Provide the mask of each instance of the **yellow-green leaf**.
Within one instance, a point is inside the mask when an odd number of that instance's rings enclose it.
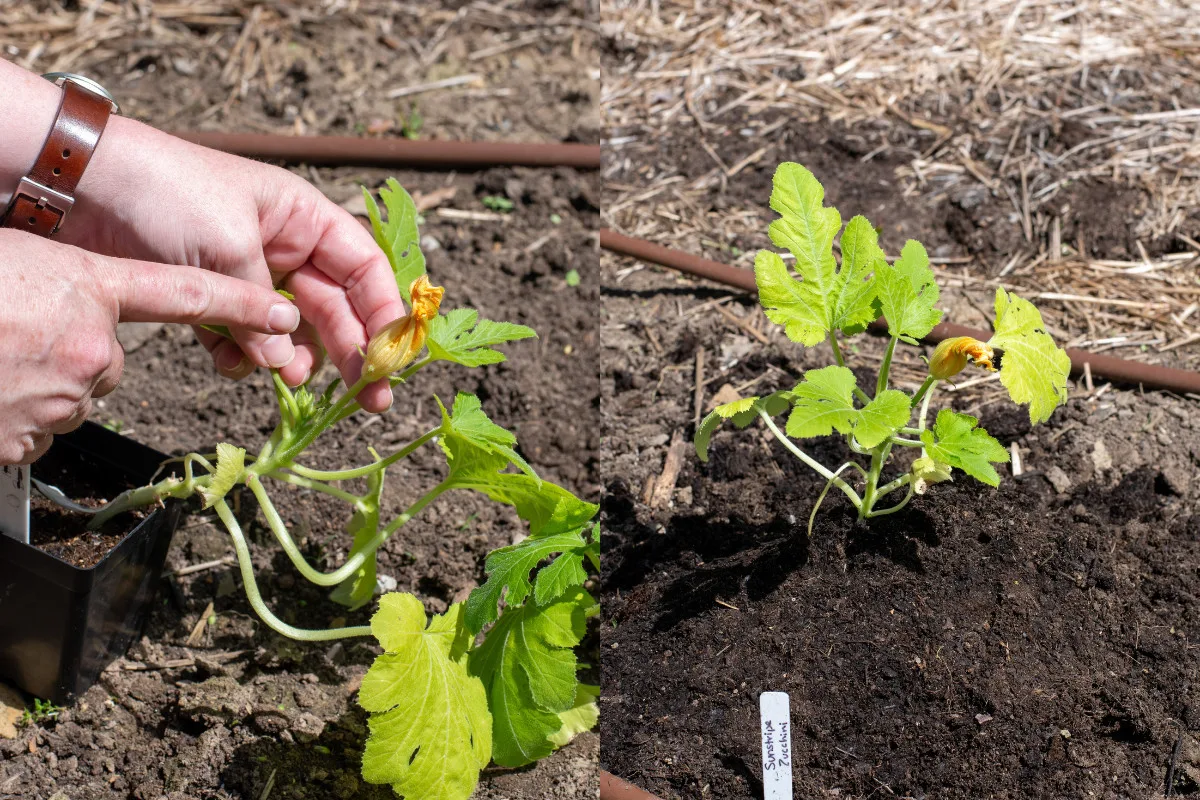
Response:
[[[210,508],[219,500],[223,498],[243,476],[246,450],[226,443],[216,445],[217,459],[215,470],[207,487],[199,487],[198,490],[204,499],[204,508]]]
[[[987,344],[1003,352],[1001,357],[1000,382],[1007,388],[1013,401],[1019,404],[1029,404],[1030,418],[1033,425],[1046,421],[1056,407],[1067,401],[1067,382],[1071,365],[1070,358],[1064,350],[1056,345],[1046,330],[1040,312],[1030,302],[997,287],[995,303],[996,316],[995,333]]]
[[[386,652],[377,658],[363,680],[358,703],[371,714],[369,721],[370,734],[363,754],[362,771],[367,782],[390,784],[399,796],[424,800],[467,800],[476,787],[479,771],[490,761],[492,748],[492,722],[483,682],[467,673],[467,651],[472,639],[462,623],[462,604],[453,604],[446,614],[433,617],[426,628],[426,614],[420,601],[410,594],[385,594],[371,622],[372,631]]]

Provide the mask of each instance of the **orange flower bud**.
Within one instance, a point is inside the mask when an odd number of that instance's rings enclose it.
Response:
[[[939,380],[944,380],[957,374],[964,369],[969,358],[972,362],[993,372],[998,370],[993,364],[996,357],[992,347],[971,337],[963,336],[945,339],[937,346],[929,363],[929,374]]]
[[[424,346],[430,321],[438,315],[441,300],[444,294],[444,288],[431,286],[427,276],[422,275],[413,282],[410,288],[411,310],[408,315],[390,323],[378,332],[369,342],[362,377],[368,382],[374,382],[406,367],[414,360]]]

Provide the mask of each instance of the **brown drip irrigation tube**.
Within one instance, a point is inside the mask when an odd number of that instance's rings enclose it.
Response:
[[[659,798],[603,770],[600,773],[600,787],[599,800],[659,800]]]
[[[548,167],[559,166],[590,170],[599,169],[601,160],[600,146],[574,143],[485,142],[467,141],[415,141],[393,138],[366,138],[331,136],[294,136],[265,134],[177,131],[173,135],[203,146],[251,158],[318,165],[349,166],[382,166],[431,169],[470,169],[503,166]]]
[[[756,293],[754,274],[749,270],[741,269],[603,229],[600,233],[600,246],[610,251],[660,265],[736,287],[751,293]],[[1146,388],[1161,389],[1182,393],[1200,393],[1200,373],[1132,361],[1071,348],[1065,350],[1071,359],[1073,375],[1083,374],[1085,363],[1089,364],[1092,375],[1123,384],[1139,384]],[[940,323],[923,341],[934,344],[952,336],[970,336],[983,340],[990,338],[990,333],[951,323]],[[873,333],[886,335],[886,323],[879,319],[868,328]]]

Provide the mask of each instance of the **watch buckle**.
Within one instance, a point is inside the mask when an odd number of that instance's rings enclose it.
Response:
[[[18,196],[23,196],[32,201],[39,208],[47,207],[51,210],[58,213],[59,219],[55,226],[55,232],[60,227],[74,204],[74,199],[70,196],[57,191],[27,177],[23,177],[13,195],[14,202]]]

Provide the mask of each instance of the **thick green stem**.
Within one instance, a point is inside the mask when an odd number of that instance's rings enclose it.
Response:
[[[301,629],[287,624],[274,615],[264,602],[258,588],[253,570],[249,549],[237,519],[222,498],[215,505],[216,512],[227,528],[233,540],[245,591],[251,606],[261,619],[273,630],[287,637],[304,641],[326,641],[359,636],[371,636],[370,626],[347,627],[323,630]]]
[[[361,378],[351,387],[328,409],[317,418],[303,428],[304,433],[294,440],[286,437],[279,452],[272,454],[269,459],[260,458],[254,466],[258,474],[264,474],[280,467],[289,465],[292,460],[303,451],[323,432],[341,419],[342,412],[351,405],[356,405],[355,400],[358,393],[366,386],[366,382]]]
[[[770,415],[760,409],[759,413],[772,433],[785,447],[804,463],[821,475],[835,484],[851,501],[856,508],[861,510],[863,501],[852,487],[834,473],[799,449],[775,424]]]
[[[887,388],[891,362],[898,339],[892,336],[887,346],[878,377],[875,397],[880,396]]]
[[[906,497],[899,503],[893,507],[871,512],[866,516],[872,518],[895,513],[901,510],[907,505],[914,495],[914,489],[910,483]]]
[[[882,466],[885,447],[881,446],[873,450],[861,504],[858,509],[860,520],[868,517],[871,509],[875,502],[877,485]]]
[[[327,481],[346,480],[363,477],[386,468],[397,461],[406,457],[423,445],[437,436],[442,431],[440,427],[430,431],[395,453],[374,463],[351,469],[332,471],[317,470],[294,464],[288,466],[291,471],[303,477],[321,481]]]

